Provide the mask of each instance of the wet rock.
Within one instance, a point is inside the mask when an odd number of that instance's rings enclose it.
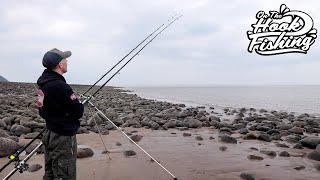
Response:
[[[120,142],[116,142],[116,146],[121,146],[122,144]]]
[[[240,176],[242,179],[247,180],[255,180],[254,176],[252,174],[246,173],[241,173]]]
[[[274,134],[271,136],[271,140],[281,140],[281,135],[279,134]]]
[[[242,123],[235,123],[237,124],[233,124],[232,129],[237,130],[241,129],[246,127],[246,124]]]
[[[258,125],[256,128],[257,132],[258,131],[266,132],[270,130],[270,128],[266,126],[264,126]]]
[[[294,167],[294,169],[298,170],[302,170],[305,169],[305,166],[301,166],[303,165]]]
[[[31,129],[20,125],[15,124],[15,125],[12,126],[10,130],[10,132],[11,132],[17,136],[19,136],[23,134],[26,134],[31,132]]]
[[[315,149],[318,144],[320,144],[320,137],[307,137],[301,140],[300,141],[301,145],[305,147],[312,148],[310,149]]]
[[[269,129],[271,130],[267,131],[267,134],[271,135],[280,134],[280,131],[276,129]]]
[[[258,135],[257,139],[260,140],[268,142],[271,142],[271,138],[270,135],[266,134],[267,133],[262,133]]]
[[[212,120],[210,123],[210,125],[216,128],[220,128],[220,122],[215,120]]]
[[[23,134],[22,137],[26,139],[33,139],[40,133],[36,132],[32,132],[34,133]],[[42,136],[38,137],[41,138],[41,137]]]
[[[199,135],[195,137],[196,140],[201,141],[203,140],[203,137]]]
[[[202,122],[196,119],[190,119],[186,122],[188,123],[188,127],[191,128],[200,128],[202,126]]]
[[[4,137],[5,138],[9,137],[8,133],[4,130],[2,129],[0,129],[0,137]]]
[[[40,170],[42,167],[42,165],[38,164],[33,164],[29,166],[28,171],[29,172],[34,172]]]
[[[10,116],[8,117],[3,118],[2,120],[8,127],[8,125],[11,126],[14,121],[15,117],[10,114]]]
[[[78,148],[77,151],[77,158],[81,158],[92,157],[94,153],[92,149],[88,148]]]
[[[299,127],[294,127],[290,129],[289,128],[289,132],[297,134],[303,135],[304,129]]]
[[[144,117],[142,121],[141,120],[141,125],[145,126],[149,126],[150,128],[150,118],[148,117]]]
[[[281,136],[287,136],[291,134],[288,130],[281,130],[280,133]]]
[[[288,135],[290,136],[286,136],[285,140],[290,143],[298,143],[301,139],[301,137],[296,135]]]
[[[250,147],[249,149],[253,150],[258,151],[258,149],[254,147]]]
[[[260,153],[267,155],[271,157],[275,157],[277,155],[275,151],[269,150],[260,150]]]
[[[191,136],[191,133],[185,133],[187,132],[183,133],[183,135],[184,137]]]
[[[153,121],[150,121],[149,125],[151,129],[155,130],[159,129],[160,125],[157,123]]]
[[[231,135],[233,132],[230,128],[226,127],[223,127],[219,129],[219,133],[223,134],[224,133]]]
[[[40,123],[33,121],[26,120],[22,120],[21,122],[20,120],[20,125],[24,126],[25,127],[31,128],[32,129],[39,128],[43,128],[45,127],[45,123]]]
[[[282,130],[288,130],[294,127],[292,126],[294,125],[288,124],[280,124],[282,125],[278,125],[277,128],[277,129]]]
[[[84,127],[80,127],[77,133],[77,134],[81,134],[85,133],[86,134],[91,133],[87,130],[88,129]]]
[[[289,146],[285,144],[281,143],[277,143],[275,144],[277,147],[288,148],[289,148]]]
[[[284,157],[290,157],[290,155],[287,151],[283,151],[279,153],[279,156]]]
[[[260,156],[254,155],[249,155],[246,157],[250,160],[263,160],[264,158]]]
[[[320,152],[316,151],[314,151],[310,152],[307,156],[308,158],[313,160],[320,161]]]
[[[173,118],[177,118],[179,116],[179,112],[177,110],[173,109],[168,109],[164,110],[154,115],[157,117],[165,119]]]
[[[123,122],[122,127],[127,127],[134,126],[132,127],[137,126],[141,126],[140,121],[139,123],[138,119],[134,118],[135,119],[128,119],[124,124]]]
[[[19,138],[16,136],[11,136],[7,137],[7,138],[12,140],[16,142],[19,142]]]
[[[170,120],[170,121],[164,124],[163,127],[167,129],[170,128],[175,128],[176,126],[176,120]]]
[[[130,137],[133,141],[138,142],[142,139],[143,136],[141,135],[135,134],[131,136]]]
[[[302,127],[303,128],[306,124],[306,122],[302,121],[295,121],[291,124],[294,126],[298,127]]]
[[[248,140],[253,140],[257,139],[257,136],[253,133],[250,133],[246,134],[244,137],[243,135],[243,139]]]
[[[219,149],[221,151],[226,151],[227,149],[227,147],[225,146],[220,146]]]
[[[115,125],[120,126],[124,124],[124,121],[123,120],[119,118],[115,118],[114,120],[113,118],[113,123],[114,121]],[[107,117],[109,117],[108,115]]]
[[[124,150],[124,155],[127,157],[136,155],[136,152],[132,150],[126,150],[125,152]]]
[[[4,157],[9,155],[12,154],[17,151],[20,147],[18,143],[10,139],[6,138],[0,137],[0,157]]]
[[[219,135],[219,138],[221,142],[230,143],[237,144],[237,140],[235,138],[225,134],[221,134],[223,135]]]
[[[95,126],[97,123],[99,125],[103,123],[103,119],[100,115],[96,113],[97,114],[93,114],[95,115],[91,117],[87,122],[88,125],[91,126]]]
[[[239,131],[240,134],[245,134],[249,133],[249,132],[247,128],[241,128]]]
[[[221,121],[221,119],[219,117],[215,116],[209,116],[209,120],[212,121],[222,122]]]

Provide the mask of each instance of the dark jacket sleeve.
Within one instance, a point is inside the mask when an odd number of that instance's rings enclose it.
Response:
[[[71,87],[67,84],[64,83],[63,82],[61,90],[64,92],[61,92],[64,104],[65,104],[66,111],[67,113],[67,117],[71,119],[79,119],[83,116],[84,108],[83,104],[80,102],[77,96],[73,91]]]

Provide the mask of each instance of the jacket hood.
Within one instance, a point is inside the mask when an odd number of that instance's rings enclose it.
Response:
[[[65,82],[66,82],[65,78],[61,75],[54,71],[47,69],[45,69],[42,74],[37,81],[37,85],[41,87],[42,86],[51,81],[60,80],[64,81]]]

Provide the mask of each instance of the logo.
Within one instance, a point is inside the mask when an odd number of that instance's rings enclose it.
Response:
[[[314,25],[313,20],[307,13],[300,11],[295,10],[291,10],[284,4],[282,4],[279,11],[270,11],[267,13],[263,11],[259,11],[256,15],[257,22],[251,25],[252,29],[247,31],[247,35],[250,41],[248,48],[248,52],[252,53],[254,49],[256,53],[262,55],[275,55],[287,53],[302,53],[306,54],[309,49],[314,42],[317,36],[317,30],[312,26]]]
[[[71,101],[72,100],[73,101],[79,99],[78,95],[74,93],[70,96]]]

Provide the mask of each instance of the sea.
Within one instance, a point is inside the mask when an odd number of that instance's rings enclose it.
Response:
[[[307,113],[319,115],[320,113],[320,85],[286,85],[280,86],[223,86],[201,87],[126,87],[125,90],[129,90],[141,97],[151,99],[176,103],[182,103],[193,106],[208,106],[240,108],[244,107],[249,108],[272,110],[301,113]]]

